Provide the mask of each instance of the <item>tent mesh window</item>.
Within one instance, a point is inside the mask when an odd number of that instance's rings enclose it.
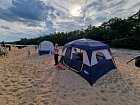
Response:
[[[96,58],[98,62],[102,62],[102,61],[106,60],[106,58],[102,52],[97,52],[96,54]]]
[[[79,61],[83,61],[83,53],[81,49],[75,48],[74,47],[74,51],[72,55],[72,59],[78,60]]]

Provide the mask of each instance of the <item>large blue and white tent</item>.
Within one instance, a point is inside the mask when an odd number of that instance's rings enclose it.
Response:
[[[41,55],[48,54],[52,54],[54,49],[54,46],[52,42],[48,41],[44,41],[40,43],[39,46],[39,54]]]
[[[60,62],[64,64],[70,68],[74,71],[76,72],[84,78],[92,85],[102,76],[111,70],[115,68],[116,68],[114,62],[110,49],[110,47],[106,44],[102,43],[102,42],[89,39],[79,39],[68,43],[63,47],[62,56],[60,60]]]

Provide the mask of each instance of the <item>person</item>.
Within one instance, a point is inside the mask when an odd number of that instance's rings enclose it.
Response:
[[[5,44],[5,42],[3,40],[1,44],[2,47],[6,47]]]
[[[30,50],[28,48],[27,52],[28,50],[28,59],[30,56]]]
[[[35,52],[37,49],[37,45],[35,45]]]
[[[59,54],[58,44],[56,42],[54,49],[54,57],[55,65],[58,65],[58,54],[59,56],[58,52]]]
[[[11,51],[11,45],[9,45],[9,51]]]

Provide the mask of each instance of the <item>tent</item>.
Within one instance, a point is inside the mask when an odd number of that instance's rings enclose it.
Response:
[[[52,54],[53,52],[52,51],[54,50],[54,46],[52,42],[48,41],[44,41],[40,43],[39,46],[39,54],[41,55],[48,54]]]
[[[68,43],[63,47],[62,56],[60,60],[60,62],[67,66],[87,80],[90,84],[91,85],[96,82],[99,78],[111,70],[115,68],[115,63],[111,54],[110,47],[102,42],[89,39],[79,39]]]

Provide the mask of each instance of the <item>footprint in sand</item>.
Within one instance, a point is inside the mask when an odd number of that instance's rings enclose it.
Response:
[[[105,93],[107,91],[103,90],[100,90],[101,93]]]
[[[3,95],[3,93],[0,93],[0,95]]]
[[[81,94],[82,97],[85,97],[86,95],[85,91],[84,93],[83,91]]]
[[[102,101],[107,102],[108,100],[108,99],[104,97],[100,99],[102,99]]]
[[[9,90],[12,92],[16,92],[20,89],[16,88],[14,88]]]

